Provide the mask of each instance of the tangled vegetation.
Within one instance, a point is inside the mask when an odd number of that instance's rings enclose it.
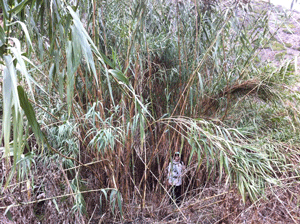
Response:
[[[269,29],[269,14],[276,9],[263,3],[239,1],[207,1],[149,0],[37,1],[33,0],[13,1],[3,0],[1,4],[0,51],[2,69],[0,97],[2,122],[1,146],[1,195],[0,208],[7,218],[18,223],[53,222],[64,223],[123,223],[162,222],[218,223],[222,221],[232,223],[248,221],[269,223],[283,220],[287,223],[299,223],[299,174],[298,169],[300,144],[299,93],[288,88],[297,82],[297,67],[290,61],[277,68],[260,61],[259,52],[273,41],[274,35]],[[168,204],[169,196],[165,183],[165,170],[174,151],[180,151],[187,166],[184,184],[185,196],[183,204],[175,208]],[[283,212],[271,218],[276,208]]]

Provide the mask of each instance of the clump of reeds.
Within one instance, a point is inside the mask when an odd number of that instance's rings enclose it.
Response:
[[[196,213],[205,219],[216,222],[228,219],[233,214],[239,220],[239,213],[251,208],[250,201],[255,203],[268,195],[271,189],[278,189],[283,179],[296,177],[299,143],[294,137],[299,133],[298,111],[293,107],[287,107],[283,102],[281,73],[292,72],[291,69],[269,71],[256,62],[258,51],[267,38],[272,38],[268,31],[268,11],[253,11],[250,4],[235,2],[182,1],[155,0],[139,1],[81,1],[70,3],[58,0],[54,2],[34,2],[24,1],[18,5],[4,3],[2,15],[5,26],[0,31],[1,45],[4,68],[3,95],[3,133],[4,145],[2,149],[7,169],[2,175],[2,186],[7,190],[11,181],[21,187],[26,185],[27,194],[36,194],[33,189],[37,182],[35,170],[40,170],[41,163],[59,170],[63,179],[53,185],[61,190],[48,190],[41,182],[39,190],[48,193],[45,202],[71,196],[74,204],[71,210],[78,222],[109,219],[116,221],[124,220],[139,221],[138,217],[148,220],[198,222],[191,213]],[[174,210],[167,203],[169,195],[165,184],[166,168],[174,151],[180,151],[188,168],[184,183],[185,195],[184,204]],[[224,207],[225,216],[211,214],[208,210],[226,202],[226,194],[233,194],[242,202],[246,204],[245,210],[233,210]],[[10,207],[6,204],[1,207],[9,215]],[[56,210],[60,211],[60,203],[53,202]],[[289,132],[291,124],[294,132]],[[12,17],[17,21],[11,23]]]

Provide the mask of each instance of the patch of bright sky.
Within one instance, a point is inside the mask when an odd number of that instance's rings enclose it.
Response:
[[[271,3],[275,5],[280,5],[287,9],[290,9],[291,7],[291,3],[292,5],[293,0],[270,0],[270,4]],[[293,9],[294,10],[298,11],[299,13],[300,11],[300,0],[298,0],[296,3],[296,0],[294,0]]]

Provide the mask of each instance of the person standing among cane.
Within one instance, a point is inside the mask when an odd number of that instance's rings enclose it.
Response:
[[[186,167],[185,166],[181,160],[180,157],[180,153],[175,151],[174,158],[169,164],[168,169],[168,177],[167,175],[168,181],[168,185],[172,186],[171,187],[171,194],[172,198],[176,203],[178,205],[180,204],[182,199],[181,195],[182,175]],[[170,200],[171,202],[172,204],[172,200]]]

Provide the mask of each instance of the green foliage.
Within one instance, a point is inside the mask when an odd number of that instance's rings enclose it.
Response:
[[[244,201],[246,201],[247,192],[252,200],[254,200],[262,193],[267,183],[272,184],[276,184],[276,179],[274,178],[275,172],[272,168],[275,162],[270,159],[265,151],[263,151],[251,144],[247,143],[246,137],[236,129],[219,126],[201,119],[195,120],[184,118],[179,118],[173,121],[179,125],[185,127],[184,130],[187,129],[187,139],[192,148],[189,158],[189,162],[191,162],[194,155],[197,155],[198,163],[198,167],[204,163],[207,169],[209,178],[219,170],[219,177],[221,181],[223,173],[226,174],[226,183],[235,182],[242,196]]]
[[[115,147],[117,141],[123,140],[124,137],[123,128],[122,126],[119,127],[113,123],[119,122],[115,113],[113,111],[111,114],[106,120],[102,120],[101,115],[96,109],[97,103],[94,103],[93,105],[88,111],[85,118],[88,125],[86,126],[90,126],[89,130],[87,132],[86,138],[90,138],[92,136],[91,140],[89,141],[89,145],[93,150],[97,150],[103,154],[105,154],[108,149],[114,151]],[[96,118],[97,120],[99,122],[96,122]],[[116,113],[118,112],[116,109]]]
[[[122,197],[120,192],[116,189],[111,188],[101,189],[102,194],[100,196],[100,211],[102,211],[103,204],[103,200],[102,196],[104,195],[104,199],[109,202],[109,207],[114,215],[117,208],[120,213],[121,217],[123,216],[122,203]],[[101,212],[102,214],[104,213],[102,212]]]
[[[75,212],[79,211],[81,215],[86,215],[86,204],[83,196],[81,192],[81,187],[83,183],[77,173],[75,178],[71,181],[71,185],[72,189],[76,194],[75,195],[75,202],[73,207],[72,208],[73,212]]]

